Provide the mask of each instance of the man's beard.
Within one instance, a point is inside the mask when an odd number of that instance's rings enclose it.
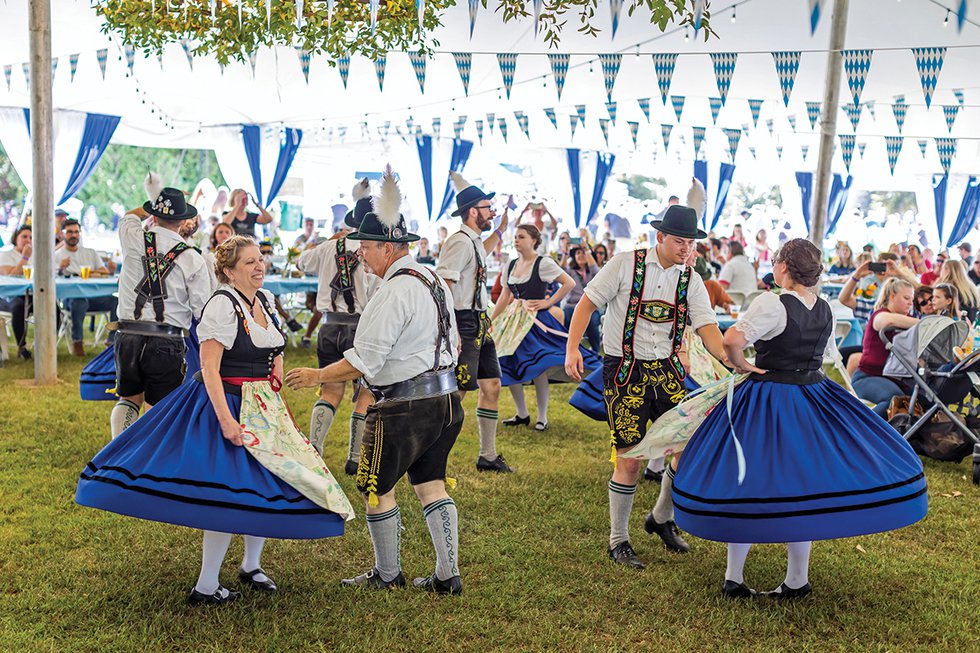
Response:
[[[476,220],[476,225],[480,231],[487,231],[492,229],[493,223],[490,218],[485,218],[479,214]]]
[[[71,247],[75,247],[79,244],[80,240],[79,238],[75,237],[70,237],[65,239],[66,244]]]

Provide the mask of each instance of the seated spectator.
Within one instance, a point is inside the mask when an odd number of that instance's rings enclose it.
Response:
[[[279,274],[282,272],[274,264],[273,258],[274,254],[274,246],[270,240],[266,239],[259,242],[259,250],[265,261],[266,275]],[[303,330],[302,326],[284,307],[281,302],[279,294],[274,296],[276,310],[283,319],[284,324],[294,333]]]
[[[934,292],[932,287],[923,285],[917,288],[915,294],[915,304],[913,310],[913,315],[920,318],[924,316],[934,314],[934,307],[932,301]]]
[[[81,276],[83,267],[88,268],[88,272],[96,276],[106,276],[110,274],[96,250],[80,246],[81,232],[79,221],[67,218],[62,224],[63,245],[54,251],[54,259],[58,266],[58,273],[64,276]],[[110,315],[110,321],[117,321],[118,298],[111,296],[103,297],[83,297],[63,300],[63,304],[71,314],[71,334],[72,340],[71,349],[73,356],[85,356],[83,335],[86,313],[107,311]],[[110,330],[108,342],[114,340],[115,332]]]
[[[920,282],[924,285],[934,286],[939,278],[942,269],[949,257],[947,251],[941,251],[936,257],[935,262],[931,269],[921,275]]]
[[[955,260],[947,260],[944,264],[938,279],[939,283],[949,284],[957,289],[960,309],[965,312],[971,323],[975,321],[980,310],[980,292],[967,275],[966,267],[963,261]]]
[[[918,245],[913,244],[908,247],[906,257],[902,260],[908,268],[917,275],[921,276],[931,269],[931,264],[927,264]]]
[[[934,288],[934,292],[931,300],[931,304],[934,314],[949,317],[955,320],[960,320],[960,314],[959,293],[956,287],[947,283],[940,283]]]
[[[600,242],[593,247],[592,253],[597,265],[601,269],[608,261],[609,257],[606,246]]]
[[[416,257],[417,262],[424,265],[436,265],[436,262],[429,247],[429,242],[427,238],[421,238],[418,242],[418,253]]]
[[[847,242],[840,242],[837,246],[836,251],[837,255],[829,269],[828,274],[832,276],[841,276],[848,275],[854,272],[856,268],[854,261],[853,253]]]
[[[722,267],[718,280],[725,289],[731,292],[736,292],[748,295],[762,288],[757,278],[757,270],[744,254],[744,248],[742,244],[732,239],[729,244],[729,250],[731,257]]]
[[[0,275],[23,276],[25,266],[29,267],[33,265],[32,230],[30,225],[24,224],[15,230],[12,237],[12,248],[0,251]],[[11,297],[0,297],[0,311],[10,312],[12,316],[12,327],[18,348],[18,355],[26,360],[31,358],[31,353],[26,347],[26,319],[30,311],[30,303],[26,295]]]
[[[879,333],[887,330],[906,329],[915,325],[919,320],[909,315],[913,307],[914,295],[914,285],[906,279],[893,277],[888,279],[884,285],[864,333],[863,346],[860,363],[852,378],[852,385],[858,397],[875,404],[874,411],[883,418],[887,418],[887,411],[892,397],[906,394],[903,388],[896,380],[883,376],[883,369],[889,354]]]
[[[963,241],[958,246],[958,251],[960,258],[968,268],[972,266],[973,261],[972,250],[972,245],[968,242]]]
[[[710,238],[710,252],[707,260],[715,270],[715,274],[719,274],[723,265],[727,260],[727,254],[726,247],[720,238]]]
[[[709,299],[713,308],[722,308],[727,311],[733,302],[731,297],[727,293],[722,285],[717,281],[711,278],[713,269],[701,254],[702,250],[706,252],[707,248],[703,243],[699,243],[693,252],[687,262],[702,279],[709,296]]]
[[[575,285],[565,298],[563,308],[565,315],[565,325],[570,324],[572,313],[583,295],[586,285],[598,274],[599,268],[595,259],[587,246],[573,246],[568,262],[564,270],[574,281]],[[590,349],[596,353],[600,353],[601,343],[600,320],[599,311],[593,311],[584,335],[588,340]]]

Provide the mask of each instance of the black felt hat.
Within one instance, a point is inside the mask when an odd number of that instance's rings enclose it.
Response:
[[[393,171],[389,165],[385,170],[378,196],[371,198],[372,210],[365,215],[356,232],[347,237],[352,240],[366,240],[403,243],[418,241],[421,237],[409,232],[404,217],[400,212],[401,196]]]
[[[355,202],[354,207],[345,215],[344,220],[345,225],[353,229],[358,229],[365,215],[372,210],[370,195],[369,181],[366,177],[355,184],[352,190],[352,197]]]
[[[697,239],[706,238],[707,234],[698,228],[698,217],[695,209],[677,205],[669,206],[662,219],[652,223],[652,227],[660,232],[684,238]]]
[[[450,215],[455,216],[461,216],[470,208],[479,202],[485,199],[490,199],[495,196],[495,192],[485,193],[477,187],[471,184],[455,171],[451,171],[450,176],[456,191],[456,197],[457,209]]]
[[[184,193],[180,190],[174,188],[164,187],[155,200],[145,202],[143,206],[144,211],[158,218],[169,221],[181,221],[193,218],[198,214],[196,207],[186,203]]]

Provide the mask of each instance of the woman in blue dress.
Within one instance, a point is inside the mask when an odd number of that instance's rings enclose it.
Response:
[[[807,577],[811,541],[861,535],[901,528],[924,518],[927,508],[926,484],[920,460],[896,431],[821,371],[824,354],[833,347],[834,318],[829,304],[811,293],[821,274],[820,251],[805,239],[787,241],[775,259],[774,274],[782,294],[766,293],[755,300],[739,321],[725,333],[725,350],[738,371],[751,375],[734,390],[729,411],[723,401],[696,430],[682,456],[673,485],[677,527],[705,539],[730,543],[722,593],[730,598],[755,595],[742,579],[745,559],[752,543],[788,543],[788,566],[785,580],[769,596],[782,599],[803,597],[813,591]],[[754,365],[747,361],[742,350],[754,342],[757,353]]]
[[[241,596],[219,584],[220,567],[234,532],[245,535],[245,556],[237,574],[244,587],[271,592],[278,588],[261,567],[260,558],[266,538],[319,538],[343,535],[344,521],[351,513],[346,498],[330,503],[337,511],[326,510],[269,471],[242,445],[256,446],[258,438],[241,421],[243,383],[267,383],[277,392],[282,374],[285,336],[272,314],[272,295],[262,288],[265,264],[253,239],[236,235],[216,250],[216,273],[221,285],[204,309],[198,331],[201,342],[202,370],[193,383],[183,384],[106,446],[84,469],[75,496],[79,504],[130,516],[204,529],[202,569],[188,602],[223,604]],[[309,443],[295,430],[291,445],[309,455]],[[333,485],[337,484],[325,467],[310,468]]]

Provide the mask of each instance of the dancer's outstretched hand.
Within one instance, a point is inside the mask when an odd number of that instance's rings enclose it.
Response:
[[[579,382],[582,380],[582,375],[584,371],[584,366],[583,357],[577,347],[574,351],[566,351],[565,370],[568,376]]]
[[[320,384],[319,377],[319,370],[310,368],[295,368],[286,373],[284,381],[287,386],[294,390],[314,387]]]
[[[759,368],[745,360],[742,364],[733,364],[735,372],[739,374],[747,374],[752,373],[761,374],[765,374],[766,370]]]
[[[231,420],[226,422],[221,423],[222,434],[225,439],[237,446],[242,446],[243,442],[242,432],[244,427],[236,421]]]

